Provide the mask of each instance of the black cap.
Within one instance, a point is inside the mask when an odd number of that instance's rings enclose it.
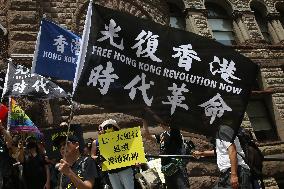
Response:
[[[54,146],[59,147],[61,143],[66,141],[66,139],[67,135],[65,135],[61,136],[63,135],[56,137],[53,142]],[[71,142],[78,142],[79,144],[79,140],[75,135],[72,135],[68,136],[68,141]]]

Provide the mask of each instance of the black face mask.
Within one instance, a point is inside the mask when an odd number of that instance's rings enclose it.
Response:
[[[38,145],[34,142],[29,142],[26,147],[29,149],[36,148],[37,146]]]

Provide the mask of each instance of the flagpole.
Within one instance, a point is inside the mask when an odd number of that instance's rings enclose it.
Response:
[[[36,63],[38,55],[39,47],[40,43],[41,29],[42,21],[41,19],[40,25],[40,29],[37,36],[37,40],[36,42],[34,54],[32,64],[31,73],[34,73],[35,71]],[[44,13],[43,19],[44,18],[46,17]]]
[[[8,59],[8,65],[6,73],[4,85],[1,99],[1,103],[3,101],[4,95],[7,89],[8,82],[9,70],[11,69],[9,69],[11,65],[9,64],[12,64],[12,58],[8,58],[7,61]]]
[[[11,107],[11,97],[9,97],[9,107],[8,116],[7,129],[8,133],[10,129],[10,124],[11,110],[12,110]]]
[[[75,103],[73,103],[72,99],[68,101],[70,103],[71,107],[70,114],[68,118],[67,127],[67,134],[65,142],[64,152],[63,155],[63,159],[65,159],[66,158],[67,144],[69,136],[71,122],[73,118],[74,112]],[[62,189],[62,183],[63,173],[61,173],[60,176],[59,189]]]
[[[93,13],[92,12],[92,0],[90,0],[87,12],[84,28],[81,44],[80,48],[80,52],[76,63],[77,64],[76,68],[75,77],[73,81],[73,87],[72,96],[74,95],[77,85],[79,79],[84,65],[85,59],[87,53],[87,49],[89,38],[90,31],[91,27],[91,18]]]

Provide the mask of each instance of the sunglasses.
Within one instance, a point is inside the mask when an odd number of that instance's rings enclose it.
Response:
[[[102,127],[99,127],[98,130],[99,131],[105,130],[112,129],[115,131],[119,130],[114,126],[111,124],[107,124],[109,125],[105,125],[102,129]]]

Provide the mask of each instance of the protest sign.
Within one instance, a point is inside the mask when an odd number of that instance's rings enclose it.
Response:
[[[99,142],[100,153],[106,161],[103,162],[102,166],[102,170],[105,171],[128,166],[135,165],[135,163],[146,163],[145,155],[140,128],[141,127],[135,127],[133,128],[124,129],[117,131],[103,134],[98,136]]]

